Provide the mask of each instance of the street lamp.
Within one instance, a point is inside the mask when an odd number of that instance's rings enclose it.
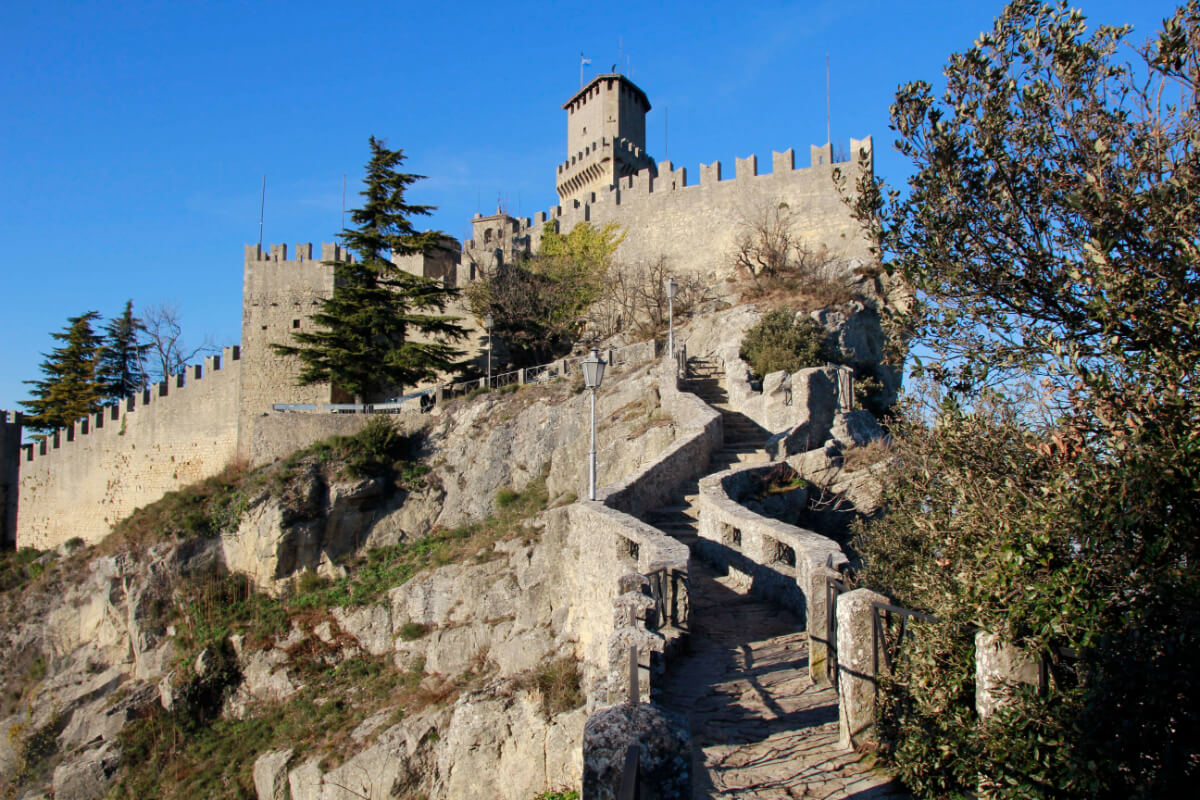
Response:
[[[673,300],[675,296],[677,288],[677,284],[673,277],[669,277],[666,282],[666,293],[668,301],[669,321],[668,351],[670,356],[673,357],[675,353],[673,327]]]
[[[592,347],[590,358],[584,359],[581,363],[584,375],[585,387],[591,389],[591,446],[589,454],[589,500],[596,500],[596,396],[597,390],[601,385],[606,364],[600,357],[598,348]]]
[[[487,379],[486,388],[490,390],[491,386],[492,358],[492,330],[494,322],[493,316],[489,313],[484,319],[484,323],[487,329]]]

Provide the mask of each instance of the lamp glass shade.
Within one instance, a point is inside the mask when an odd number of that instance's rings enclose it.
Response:
[[[585,387],[590,388],[599,388],[602,382],[604,371],[607,363],[599,357],[599,352],[598,348],[592,348],[590,357],[581,362],[584,375]]]
[[[484,319],[483,321],[486,328],[490,329],[493,327],[494,321],[493,316],[489,313]]]
[[[668,278],[666,282],[666,291],[668,299],[674,299],[675,295],[676,295],[677,285],[676,281],[672,278]]]

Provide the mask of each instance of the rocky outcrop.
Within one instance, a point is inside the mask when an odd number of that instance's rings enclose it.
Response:
[[[642,703],[634,705],[621,704],[594,715],[589,720],[584,732],[589,757],[583,773],[583,796],[593,800],[615,800],[619,793],[628,750],[632,747],[638,751],[639,771],[644,787],[651,787],[655,793],[650,795],[668,800],[681,800],[692,797],[691,742],[686,721],[654,705]]]
[[[476,520],[494,510],[498,489],[521,491],[544,475],[552,497],[584,493],[589,397],[564,382],[454,403],[424,434],[425,456],[434,468],[423,485],[407,491],[381,479],[356,480],[341,476],[314,457],[276,466],[280,477],[263,480],[258,494],[247,499],[235,532],[74,562],[55,587],[19,599],[31,613],[0,631],[5,645],[0,664],[23,676],[42,663],[47,674],[5,728],[19,733],[0,750],[0,763],[16,765],[25,733],[52,729],[57,767],[42,788],[66,796],[104,795],[120,764],[120,733],[134,719],[158,708],[187,714],[196,686],[229,682],[217,711],[229,718],[249,718],[313,690],[319,674],[351,659],[387,659],[400,674],[419,676],[421,697],[446,697],[398,720],[392,712],[375,714],[351,735],[354,744],[339,764],[293,746],[263,752],[254,766],[255,791],[262,797],[380,797],[419,792],[430,797],[489,796],[522,800],[554,786],[579,784],[584,706],[549,713],[531,677],[550,664],[579,658],[588,617],[577,612],[582,593],[575,565],[596,543],[571,529],[563,509],[553,510],[532,534],[501,541],[479,559],[427,570],[366,605],[334,607],[296,622],[288,633],[265,642],[237,634],[228,639],[228,656],[206,651],[182,666],[176,663],[176,632],[168,623],[182,587],[209,585],[229,571],[246,574],[257,587],[279,595],[304,571],[338,577],[344,556],[360,549],[412,540],[434,527]],[[638,471],[676,438],[677,422],[663,405],[651,371],[634,365],[611,371],[599,396],[601,482],[610,484]],[[583,668],[584,690],[602,678],[596,669]],[[606,635],[612,621],[610,604],[602,633]]]

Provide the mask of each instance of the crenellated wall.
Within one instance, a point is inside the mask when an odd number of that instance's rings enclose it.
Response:
[[[848,186],[853,186],[862,167],[873,170],[873,139],[850,139],[850,161],[834,164],[832,145],[810,147],[810,165],[797,169],[793,149],[772,153],[770,172],[760,172],[757,155],[735,159],[734,175],[728,175],[720,161],[700,166],[698,183],[689,184],[687,170],[668,161],[659,162],[656,171],[648,169],[618,180],[615,185],[524,219],[501,214],[473,219],[473,239],[463,242],[463,268],[459,270],[460,284],[471,280],[471,262],[490,268],[497,248],[506,253],[537,250],[546,227],[565,233],[582,221],[598,225],[614,222],[624,226],[628,232],[615,257],[626,264],[651,263],[665,255],[672,270],[695,274],[714,284],[729,275],[728,258],[747,222],[784,202],[797,222],[797,232],[812,249],[826,248],[831,258],[843,262],[872,260],[868,243],[835,186],[832,173],[838,168],[849,173]],[[559,167],[560,175],[575,162],[591,160],[591,150],[577,154]],[[626,143],[602,140],[593,147],[609,148]]]
[[[108,534],[111,526],[138,507],[159,499],[163,494],[217,473],[233,461],[237,451],[239,389],[244,368],[235,346],[182,373],[48,435],[42,442],[24,446],[20,458],[19,508],[16,521],[18,544],[47,550],[75,536],[94,543]]]

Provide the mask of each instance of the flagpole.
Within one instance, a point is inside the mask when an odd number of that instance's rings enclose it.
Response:
[[[580,58],[580,88],[582,88],[584,83],[583,78],[583,68],[585,64],[591,64],[591,59],[587,59],[581,51]]]

